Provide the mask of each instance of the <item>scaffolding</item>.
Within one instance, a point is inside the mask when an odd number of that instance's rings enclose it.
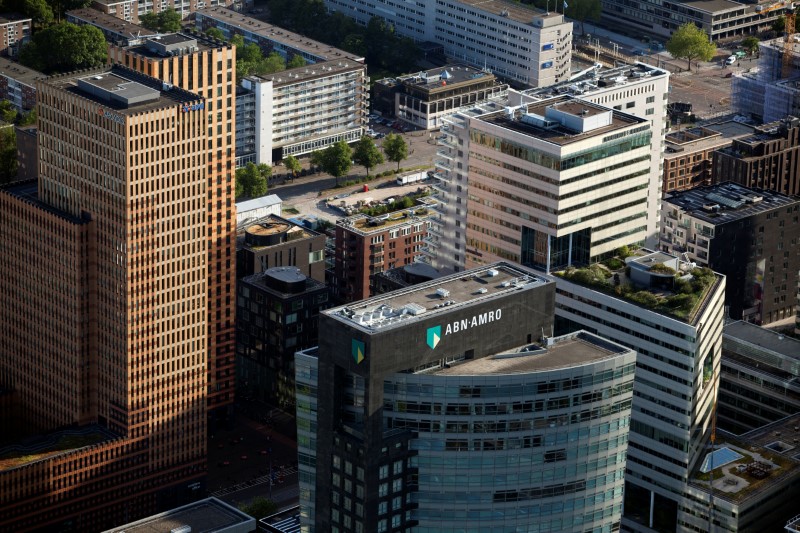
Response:
[[[733,75],[731,90],[731,107],[735,113],[766,122],[777,120],[790,114],[796,116],[800,113],[800,43],[795,36],[791,34],[789,44],[784,37],[759,43],[759,57],[758,66],[745,73],[738,73]]]

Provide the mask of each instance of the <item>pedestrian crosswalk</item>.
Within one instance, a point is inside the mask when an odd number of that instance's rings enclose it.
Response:
[[[287,476],[297,473],[298,470],[296,466],[277,469],[271,475],[269,474],[243,482],[238,483],[229,487],[224,488],[211,493],[211,496],[220,497],[256,486],[268,483],[272,481],[273,485],[282,481]]]

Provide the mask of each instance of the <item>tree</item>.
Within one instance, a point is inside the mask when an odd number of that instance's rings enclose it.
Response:
[[[220,40],[225,40],[225,35],[220,29],[213,27],[206,30],[205,33],[208,37]]]
[[[356,145],[355,149],[353,152],[353,160],[357,163],[365,167],[367,171],[367,176],[369,176],[370,169],[384,162],[384,158],[380,151],[375,145],[373,140],[370,136],[364,135]]]
[[[297,174],[301,171],[301,164],[297,158],[292,155],[288,155],[284,160],[284,164],[287,169],[291,173],[292,179],[296,178]]]
[[[245,167],[236,170],[236,198],[242,197],[257,198],[266,195],[268,190],[268,180],[272,173],[270,165],[262,164],[257,165],[250,161]]]
[[[17,119],[17,110],[13,106],[9,100],[0,100],[0,119],[5,122],[10,124],[14,123]]]
[[[269,56],[256,63],[256,70],[255,74],[269,74],[286,70],[286,63],[281,55],[276,52],[271,52]]]
[[[322,151],[319,163],[324,172],[328,173],[336,179],[336,185],[339,186],[339,178],[346,175],[349,171],[351,167],[352,155],[352,150],[348,144],[343,141],[339,141]]]
[[[26,15],[29,16],[38,27],[46,26],[52,23],[54,19],[53,11],[50,5],[44,0],[24,0],[23,10]]]
[[[408,157],[408,147],[403,137],[397,134],[388,134],[385,138],[382,146],[388,160],[397,163],[397,170],[399,171],[401,161]]]
[[[751,36],[745,38],[742,42],[743,48],[747,51],[749,55],[753,55],[758,49],[759,42],[760,42],[758,38]]]
[[[239,507],[241,511],[251,516],[257,520],[270,516],[278,511],[277,505],[272,501],[262,497],[256,497],[248,504],[244,504]]]
[[[786,18],[783,14],[773,22],[772,27],[773,31],[779,34],[784,32],[786,28]]]
[[[710,41],[708,34],[703,30],[692,23],[686,23],[678,28],[666,44],[667,51],[674,57],[680,59],[687,59],[688,67],[690,70],[692,60],[710,61],[716,53],[716,45]]]
[[[302,56],[298,54],[294,54],[286,64],[286,68],[290,69],[302,67],[306,65],[307,61]]]
[[[18,125],[22,126],[35,125],[37,122],[37,118],[38,116],[35,108],[25,113],[17,118]]]
[[[141,25],[151,30],[161,33],[173,33],[181,30],[181,15],[175,10],[170,8],[161,11],[157,13],[153,12],[148,13],[139,17]]]
[[[97,27],[90,25],[79,26],[66,22],[62,22],[37,32],[29,43],[23,46],[20,53],[20,62],[24,65],[47,74],[71,71],[95,67],[105,64],[108,58],[107,44],[102,32]]]
[[[5,184],[10,182],[17,177],[17,165],[18,161],[17,157],[16,134],[13,127],[7,127],[0,130],[0,184]]]
[[[585,31],[584,24],[586,20],[599,21],[601,16],[601,4],[600,0],[570,0],[567,4],[566,15],[581,23],[581,34],[585,35]]]

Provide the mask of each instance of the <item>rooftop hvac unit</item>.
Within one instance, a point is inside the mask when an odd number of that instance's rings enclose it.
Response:
[[[487,272],[487,277],[494,277],[498,275],[499,275],[499,271],[495,269],[489,269]]]
[[[446,289],[442,288],[440,288],[436,290],[436,294],[442,299],[447,298],[450,296],[450,291]]]

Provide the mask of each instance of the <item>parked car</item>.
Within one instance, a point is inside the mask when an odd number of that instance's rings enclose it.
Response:
[[[728,57],[725,62],[726,65],[733,65],[737,60],[738,59],[736,55],[732,55]]]

